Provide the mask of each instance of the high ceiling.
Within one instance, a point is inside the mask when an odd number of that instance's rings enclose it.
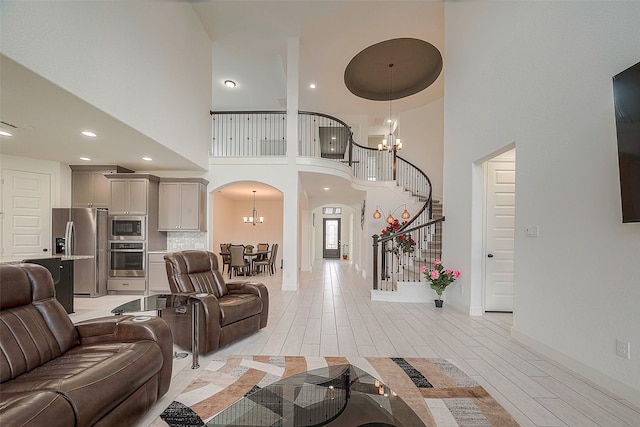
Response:
[[[351,59],[367,47],[386,40],[404,37],[425,40],[444,52],[444,7],[441,1],[213,1],[194,2],[194,8],[213,41],[213,110],[285,109],[286,98],[287,37],[298,37],[300,42],[299,53],[299,109],[329,114],[348,122],[350,117],[363,115],[368,117],[369,133],[384,135],[388,130],[384,122],[388,115],[388,102],[363,99],[352,94],[344,84],[344,72]],[[399,112],[416,108],[443,97],[443,79],[441,75],[432,86],[414,95],[393,102],[393,110]],[[239,86],[231,90],[225,88],[223,82],[228,79],[234,80]],[[388,58],[379,58],[386,68],[389,62]],[[403,70],[395,70],[397,82]],[[316,90],[309,87],[310,83],[316,83]]]
[[[348,122],[353,117],[366,117],[369,124],[368,134],[386,134],[387,102],[362,99],[349,92],[344,83],[344,71],[350,60],[366,47],[392,38],[409,37],[427,41],[444,52],[444,7],[441,1],[391,1],[193,1],[193,8],[213,41],[213,77],[212,110],[283,110],[286,104],[287,41],[290,36],[299,38],[299,109],[329,114]],[[197,170],[195,165],[135,130],[7,58],[2,56],[0,119],[19,127],[13,138],[0,138],[0,150],[6,154],[77,164],[79,155],[88,155],[96,164],[118,164],[136,170]],[[99,145],[88,149],[84,137],[73,134],[72,129],[83,128],[83,122],[99,123],[119,140],[112,141],[108,152],[100,151]],[[432,86],[414,95],[393,102],[394,113],[412,109],[443,97],[443,79],[441,75]],[[228,78],[237,82],[237,87],[230,91],[221,83]],[[152,164],[140,160],[145,154],[154,158]],[[316,83],[317,89],[309,89],[309,83]]]

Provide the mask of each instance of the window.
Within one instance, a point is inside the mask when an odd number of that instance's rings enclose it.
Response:
[[[323,207],[322,211],[323,215],[341,215],[342,211],[341,207]]]

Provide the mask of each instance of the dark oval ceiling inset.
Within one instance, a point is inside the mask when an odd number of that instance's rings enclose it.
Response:
[[[375,44],[361,51],[350,61],[345,70],[344,77],[345,84],[352,93],[359,97],[372,100],[393,100],[403,98],[419,92],[431,85],[438,77],[442,69],[443,64],[442,55],[436,47],[425,41],[412,38],[397,38]],[[393,64],[393,80],[390,94],[390,69],[389,64]]]

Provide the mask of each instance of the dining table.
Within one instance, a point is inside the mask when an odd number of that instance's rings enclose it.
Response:
[[[250,252],[246,250],[243,252],[244,257],[248,258],[251,266],[249,270],[247,275],[250,276],[256,274],[255,268],[253,264],[257,257],[264,254],[267,259],[269,255],[273,251],[269,250],[263,251],[252,251]],[[228,257],[228,253],[224,254],[221,251],[219,254],[220,256],[227,255]]]

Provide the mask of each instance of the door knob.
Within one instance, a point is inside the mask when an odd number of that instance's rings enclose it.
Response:
[[[491,253],[490,253],[486,256],[489,258],[493,258],[495,256]]]

